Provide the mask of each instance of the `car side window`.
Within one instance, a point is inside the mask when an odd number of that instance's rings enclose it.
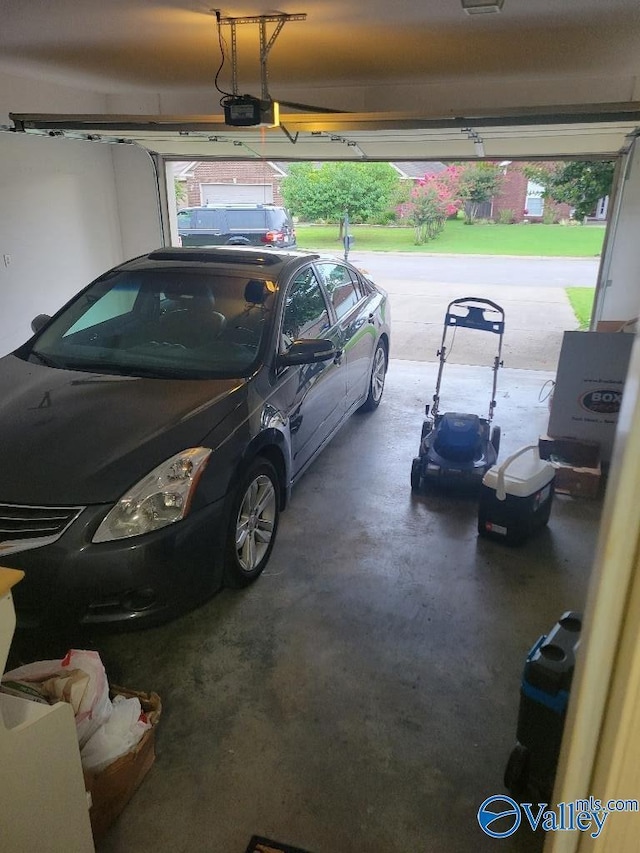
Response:
[[[222,226],[222,214],[220,211],[213,209],[201,209],[196,211],[195,220],[195,225],[192,223],[191,227],[193,227],[197,230],[221,230]]]
[[[184,229],[192,227],[192,210],[179,210],[177,214],[178,229]]]
[[[281,343],[281,351],[286,351],[294,340],[305,338],[321,338],[331,325],[328,311],[321,288],[312,268],[309,267],[299,274],[292,284],[286,297],[282,328]]]
[[[350,270],[352,280],[354,281],[354,284],[358,293],[361,298],[365,298],[371,295],[371,291],[367,286],[366,282],[355,273],[354,271]]]
[[[338,320],[345,316],[357,303],[361,297],[355,286],[348,268],[342,264],[324,262],[317,265],[320,275],[334,307]]]

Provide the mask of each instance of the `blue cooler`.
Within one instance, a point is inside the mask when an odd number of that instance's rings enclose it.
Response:
[[[539,638],[527,656],[521,684],[516,741],[504,774],[505,787],[517,798],[528,797],[549,802],[552,795],[577,651],[579,646],[582,618],[580,613],[568,611],[563,614],[550,633]]]
[[[538,444],[522,448],[510,456],[500,465],[492,466],[484,476],[481,487],[478,514],[478,534],[514,545],[522,544],[529,536],[548,522],[554,494],[555,469],[551,463],[540,459]]]

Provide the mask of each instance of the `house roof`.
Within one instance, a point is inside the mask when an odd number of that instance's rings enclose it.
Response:
[[[444,163],[437,161],[407,161],[405,162],[393,162],[391,164],[398,172],[402,178],[409,179],[417,179],[422,178],[426,175],[438,174],[447,168]]]

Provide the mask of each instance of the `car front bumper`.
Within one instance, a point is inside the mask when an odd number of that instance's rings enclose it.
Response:
[[[24,570],[25,579],[13,589],[13,594],[19,627],[28,628],[60,627],[68,624],[89,626],[106,625],[140,627],[165,621],[208,597],[222,585],[225,534],[224,501],[220,500],[188,515],[184,520],[147,534],[107,543],[92,543],[91,539],[110,506],[88,506],[55,543],[1,557],[3,565]]]

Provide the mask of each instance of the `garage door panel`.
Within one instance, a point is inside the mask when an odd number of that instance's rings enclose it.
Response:
[[[17,131],[109,142],[134,143],[160,155],[182,159],[209,157],[218,159],[319,160],[433,160],[488,158],[515,158],[612,156],[624,147],[629,134],[637,133],[640,126],[640,101],[623,104],[566,106],[550,113],[548,108],[524,109],[520,112],[475,110],[468,116],[435,116],[393,113],[286,114],[280,127],[237,128],[224,125],[218,116],[170,116],[44,115],[10,114]]]
[[[223,183],[202,183],[200,187],[202,204],[237,204],[256,203],[269,204],[273,203],[273,184],[245,184]]]

